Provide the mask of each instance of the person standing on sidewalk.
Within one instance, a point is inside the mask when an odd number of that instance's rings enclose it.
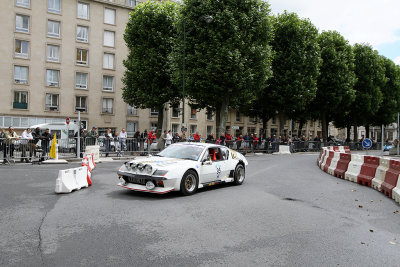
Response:
[[[95,145],[96,143],[97,137],[98,139],[97,127],[93,126],[91,131],[89,131],[86,135],[86,145]]]
[[[42,144],[42,154],[41,161],[44,161],[45,156],[46,156],[49,151],[49,148],[50,142],[52,139],[52,137],[50,133],[48,127],[45,131],[41,136]]]
[[[14,128],[15,127],[10,126],[8,131],[5,136],[6,136],[6,142],[8,146],[10,153],[10,158],[12,158],[14,157],[15,141],[19,140],[19,138],[17,134],[15,133]]]
[[[122,128],[122,129],[119,135],[119,140],[121,147],[121,152],[125,151],[126,149],[127,132],[126,132],[125,128]]]
[[[166,146],[168,146],[172,144],[172,140],[173,138],[171,132],[171,130],[169,130],[167,134],[166,141]]]
[[[111,141],[113,140],[113,136],[111,132],[111,128],[108,128],[106,133],[105,134],[105,148],[106,156],[107,158],[111,149]]]
[[[31,144],[32,144],[33,137],[30,128],[27,128],[22,134],[21,147],[22,145],[22,155],[21,162],[25,161],[24,160],[28,163],[32,162],[28,159],[31,158],[32,156],[32,152],[33,152]],[[28,148],[30,153],[30,157],[28,158],[26,155],[26,149]]]

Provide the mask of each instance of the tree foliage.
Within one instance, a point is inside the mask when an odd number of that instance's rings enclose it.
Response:
[[[379,56],[377,51],[373,50],[371,46],[366,44],[354,44],[355,64],[355,72],[357,79],[354,87],[356,94],[355,100],[350,110],[349,117],[353,126],[369,125],[378,111],[382,100],[381,88],[384,86],[386,81],[385,72],[383,61]]]
[[[123,62],[126,69],[123,80],[124,84],[123,93],[123,98],[126,103],[139,108],[155,108],[159,111],[158,126],[158,133],[160,132],[163,119],[163,110],[164,104],[170,101],[174,101],[178,95],[178,88],[173,85],[172,80],[172,71],[169,62],[169,58],[176,39],[176,28],[174,27],[177,17],[177,8],[175,3],[169,2],[163,2],[149,1],[135,7],[135,11],[131,12],[130,18],[126,28],[124,38],[129,51],[127,59]]]
[[[268,104],[274,106],[276,110],[287,115],[291,118],[296,118],[296,114],[303,113],[307,110],[309,104],[315,97],[317,89],[317,80],[319,73],[319,67],[321,63],[320,52],[318,44],[318,31],[314,25],[307,19],[300,19],[297,14],[286,12],[277,16],[274,20],[274,40],[271,42],[274,53],[274,59],[272,65],[273,76],[269,82],[269,86],[266,89],[269,96]]]
[[[355,92],[353,88],[356,81],[356,77],[354,71],[354,55],[351,46],[345,38],[335,31],[327,31],[321,33],[318,38],[318,43],[321,50],[322,65],[320,67],[320,74],[317,81],[318,88],[316,93],[316,97],[310,106],[311,112],[314,119],[319,119],[322,123],[322,138],[327,141],[327,128],[329,122],[337,118],[346,117],[355,98]]]
[[[238,108],[249,104],[258,92],[265,87],[267,80],[271,74],[270,66],[271,50],[268,44],[271,38],[272,26],[269,17],[269,5],[260,0],[185,0],[182,9],[181,19],[178,25],[180,41],[174,54],[175,78],[176,84],[182,84],[183,55],[185,50],[185,80],[187,96],[200,108],[208,108],[216,111],[217,135],[221,135],[225,130],[228,108]]]

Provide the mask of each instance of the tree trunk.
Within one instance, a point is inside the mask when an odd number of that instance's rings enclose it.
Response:
[[[162,130],[164,115],[164,106],[161,106],[157,108],[158,112],[158,118],[157,125],[156,136],[158,139],[161,135],[163,128]]]
[[[354,142],[358,142],[358,134],[357,127],[355,124],[353,127],[353,135],[354,133],[353,140]]]
[[[324,114],[323,112],[321,116],[322,130],[322,136],[323,142],[327,142],[328,134],[328,124],[326,116],[325,112]]]
[[[220,106],[216,107],[216,134],[215,138],[218,138],[225,135],[226,127],[226,123],[228,115],[228,108],[229,102],[225,99],[221,104]]]
[[[279,120],[279,136],[283,136],[284,132],[285,120],[286,117],[284,113],[280,113],[278,114]]]
[[[267,127],[267,123],[269,119],[267,119],[264,115],[262,120],[263,134],[263,139],[266,139],[267,133],[266,134]]]
[[[302,120],[300,120],[299,123],[298,136],[296,136],[300,139],[302,136],[302,129],[304,124]]]
[[[347,131],[347,133],[346,142],[351,140],[350,135],[351,137],[351,125],[347,125],[346,129]]]
[[[368,125],[365,126],[366,134],[366,138],[370,138],[370,126]]]

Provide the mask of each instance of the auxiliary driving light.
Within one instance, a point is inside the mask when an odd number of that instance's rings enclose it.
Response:
[[[146,184],[146,188],[149,190],[151,190],[155,188],[155,184],[151,181],[148,181]]]
[[[147,174],[151,174],[152,172],[152,166],[147,164],[146,166],[145,164],[145,171]]]

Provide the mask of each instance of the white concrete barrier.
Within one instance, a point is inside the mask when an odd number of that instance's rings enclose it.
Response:
[[[291,148],[287,145],[279,145],[279,152],[275,152],[273,153],[274,155],[285,154],[291,154],[290,149]]]
[[[392,189],[392,200],[393,198],[396,202],[400,203],[400,179],[398,179],[397,183],[395,188]]]
[[[92,154],[93,152],[93,156],[95,163],[96,163],[100,162],[100,146],[95,145],[93,146],[86,146],[86,148],[85,153],[88,154]]]
[[[384,182],[385,178],[386,172],[389,168],[390,160],[390,158],[384,157],[380,157],[379,164],[378,168],[376,169],[375,176],[372,180],[372,188],[380,192],[381,190],[381,184]]]
[[[60,170],[56,182],[55,192],[58,193],[69,193],[75,190],[78,190],[84,187],[88,187],[88,185],[86,179],[87,167],[80,167],[78,168],[68,169],[64,170]]]
[[[323,170],[324,170],[324,166],[326,165],[327,159],[328,159],[330,150],[328,149],[325,154],[325,156],[324,156],[320,165],[320,169]]]
[[[347,180],[357,183],[357,177],[359,176],[361,169],[361,168],[364,163],[364,155],[352,154],[351,156],[351,160],[348,166],[348,170],[345,173],[345,177],[343,177]]]
[[[322,154],[318,161],[317,160],[317,164],[320,168],[322,162],[323,162],[325,156],[328,150],[325,148],[322,149]]]
[[[340,152],[334,152],[334,155],[331,161],[331,163],[329,167],[328,168],[328,173],[332,175],[334,175],[334,171],[336,170],[337,164],[340,158]]]

